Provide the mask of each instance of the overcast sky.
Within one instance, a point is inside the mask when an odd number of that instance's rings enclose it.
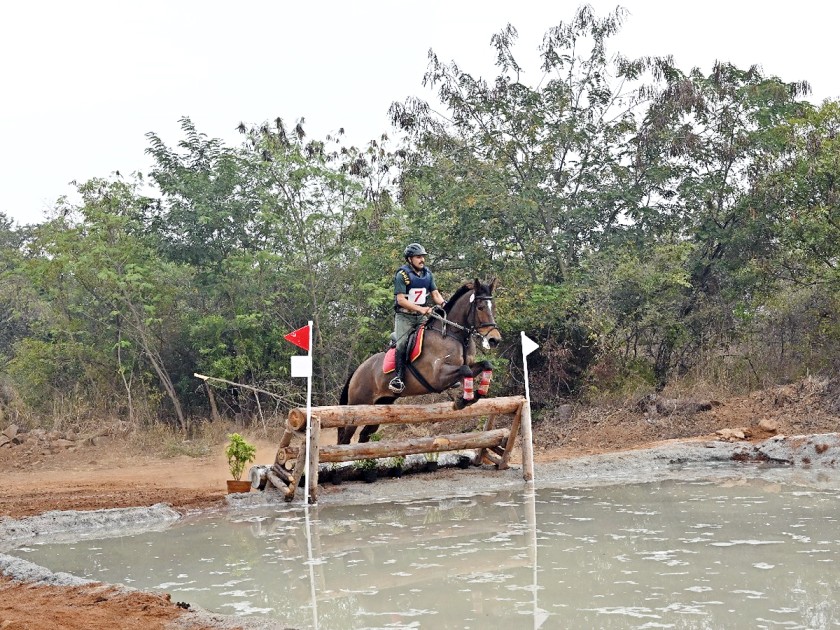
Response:
[[[412,95],[428,98],[421,85],[429,50],[475,75],[495,77],[490,37],[510,22],[519,30],[518,57],[532,62],[546,29],[572,17],[580,2],[516,0],[469,2],[429,0],[338,0],[329,2],[148,0],[142,2],[29,0],[3,4],[0,36],[0,210],[20,223],[40,222],[59,196],[73,192],[69,181],[148,169],[146,132],[156,132],[169,146],[181,139],[178,118],[190,116],[199,131],[235,146],[240,140],[234,129],[239,123],[256,124],[280,116],[289,123],[305,116],[308,135],[319,138],[344,126],[350,142],[360,144],[390,130],[387,113],[390,104]],[[705,0],[699,4],[666,0],[627,0],[620,2],[590,1],[600,17],[621,5],[631,12],[620,34],[612,40],[611,50],[629,56],[672,54],[682,70],[697,66],[708,72],[717,58],[744,67],[755,64],[786,81],[808,80],[812,85],[814,102],[840,97],[840,81],[835,44],[840,6],[826,0],[783,3],[749,0]],[[535,72],[523,78],[527,82],[540,79]]]

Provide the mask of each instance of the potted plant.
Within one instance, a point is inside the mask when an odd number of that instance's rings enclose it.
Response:
[[[367,483],[371,483],[376,481],[378,477],[377,464],[376,459],[364,459],[356,462],[355,466],[360,472],[363,480]]]
[[[338,466],[337,463],[331,463],[329,466],[329,477],[331,482],[335,485],[339,485],[342,483],[344,475],[344,471],[342,467]]]
[[[403,468],[405,461],[405,456],[400,455],[389,458],[388,463],[388,468],[390,476],[395,477],[401,477],[403,472]]]
[[[227,481],[227,485],[228,493],[242,493],[249,492],[251,487],[250,480],[241,481],[241,478],[246,464],[255,460],[256,447],[245,440],[242,436],[237,433],[233,433],[228,436],[229,442],[225,450],[225,454],[227,458],[231,475],[233,479]]]
[[[428,472],[435,472],[438,468],[438,464],[439,452],[428,452],[424,454],[426,460],[425,469]]]

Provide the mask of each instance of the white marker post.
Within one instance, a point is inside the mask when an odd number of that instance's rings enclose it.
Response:
[[[524,479],[527,481],[533,481],[534,475],[533,442],[531,420],[530,403],[529,380],[527,356],[540,347],[539,345],[528,337],[522,330],[521,333],[521,340],[523,361],[525,388],[525,403],[523,407],[521,419],[523,467]]]
[[[286,335],[285,339],[307,351],[307,355],[297,355],[291,357],[291,377],[307,377],[306,430],[306,460],[305,469],[306,483],[304,487],[304,498],[305,506],[309,504],[310,456],[311,424],[312,370],[312,353],[313,323],[310,319],[307,326]]]

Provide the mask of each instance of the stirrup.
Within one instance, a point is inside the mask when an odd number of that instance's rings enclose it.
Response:
[[[393,393],[397,393],[398,394],[403,392],[405,388],[405,384],[399,376],[395,376],[389,383],[388,386],[389,390]]]

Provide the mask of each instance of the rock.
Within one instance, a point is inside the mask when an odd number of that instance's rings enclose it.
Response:
[[[109,441],[106,436],[95,436],[89,439],[89,443],[93,446],[101,446],[107,444]]]
[[[71,447],[75,445],[74,441],[63,439],[57,439],[52,442],[52,446],[58,448],[62,448],[62,449]]]
[[[11,447],[11,441],[7,436],[3,434],[4,435],[0,435],[0,448],[5,447]]]
[[[19,427],[15,424],[11,424],[1,433],[11,440],[17,436],[19,432]]]
[[[555,419],[559,421],[563,421],[568,420],[571,418],[573,410],[573,405],[569,404],[564,404],[559,406],[556,410],[555,415]]]
[[[744,429],[733,428],[726,428],[715,431],[718,436],[719,435],[722,440],[731,441],[740,440],[744,440],[746,437]]]
[[[760,429],[767,432],[774,433],[778,432],[779,428],[779,423],[775,420],[765,418],[760,421],[758,425]]]

